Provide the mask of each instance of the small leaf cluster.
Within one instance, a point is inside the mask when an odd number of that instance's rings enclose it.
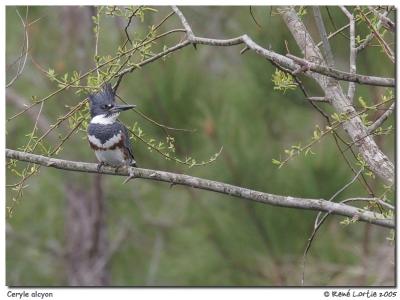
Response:
[[[294,80],[293,76],[290,74],[286,72],[284,72],[278,69],[276,69],[274,74],[272,76],[272,81],[274,84],[274,90],[284,91],[282,92],[284,93],[288,90],[293,90],[297,88],[297,84]]]

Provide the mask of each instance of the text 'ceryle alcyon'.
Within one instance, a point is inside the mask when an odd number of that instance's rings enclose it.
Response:
[[[105,84],[99,92],[89,95],[91,120],[87,130],[89,143],[94,152],[99,162],[99,171],[102,165],[106,165],[118,168],[124,166],[132,166],[136,167],[136,162],[133,155],[132,145],[129,139],[129,134],[127,128],[116,119],[121,112],[135,107],[135,105],[117,105],[115,102],[115,92],[110,84]]]

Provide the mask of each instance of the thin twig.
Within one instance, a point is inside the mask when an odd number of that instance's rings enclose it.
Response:
[[[169,13],[164,19],[162,19],[160,23],[153,28],[153,31],[150,31],[146,36],[132,52],[130,52],[128,56],[115,73],[119,73],[125,66],[125,65],[129,63],[130,59],[136,52],[139,47],[144,45],[148,43],[148,39],[151,37],[151,33],[153,32],[155,33],[158,28],[159,28],[175,13],[173,12]],[[157,36],[153,39],[150,41],[154,41],[157,39],[167,35],[171,33],[184,31],[184,29],[175,29],[159,35]],[[113,87],[114,92],[116,92],[125,74],[121,74],[118,78],[116,83]],[[132,16],[136,14],[136,12],[142,7],[140,6],[133,12]],[[131,18],[130,17],[128,24],[125,28],[125,31],[128,27],[131,20]],[[128,41],[127,39],[121,48],[125,47]],[[126,32],[128,35],[127,30]]]
[[[114,92],[116,92],[123,78],[126,73],[120,72],[130,61],[130,58],[135,54],[136,50],[143,46],[160,38],[168,35],[172,33],[183,32],[186,30],[178,28],[180,29],[174,29],[167,32],[161,34],[150,40],[147,39],[151,36],[150,33],[144,38],[139,45],[135,47],[134,51],[130,52],[128,56],[118,69],[113,76],[113,77],[118,76],[117,82],[116,83],[113,87]],[[154,28],[154,32],[163,22],[165,22],[169,16],[169,14],[167,17],[163,19],[159,25]],[[138,65],[137,63],[136,66]]]
[[[128,29],[131,23],[133,18],[142,6],[140,6],[135,10],[134,10],[128,18],[128,21],[124,29],[125,34],[127,39],[122,47],[123,48],[129,42],[132,46],[133,44],[130,38],[128,31]]]
[[[29,7],[26,7],[26,12],[25,21],[24,21],[19,12],[17,8],[16,10],[17,14],[19,17],[23,25],[24,31],[24,43],[22,48],[20,57],[24,57],[21,65],[21,59],[19,59],[19,61],[16,75],[14,76],[6,86],[6,88],[10,87],[20,76],[22,73],[26,64],[28,54],[29,44],[28,23],[27,25],[28,17],[28,13]]]
[[[28,100],[23,97],[15,92],[12,88],[10,88],[6,90],[6,100],[11,103],[18,109],[23,109],[28,106]],[[48,119],[43,117],[43,114],[39,119],[37,123],[37,125],[40,131],[45,132],[51,125],[51,124]],[[34,122],[36,119],[36,117],[38,113],[38,109],[34,109],[27,112],[27,116],[33,120]],[[56,137],[53,133],[52,138],[53,139]]]
[[[119,77],[126,74],[131,72],[136,69],[154,61],[170,53],[178,50],[190,44],[191,43],[187,40],[183,41],[184,42],[179,43],[172,47],[168,48],[165,50],[141,62],[134,66],[130,67],[127,68],[114,75],[114,77]]]
[[[133,111],[148,121],[162,128],[169,130],[177,131],[192,132],[190,133],[196,132],[196,129],[192,129],[178,128],[172,127],[165,125],[162,124],[152,119],[136,108],[134,108]],[[126,104],[129,104],[124,99],[117,94],[116,95],[120,100]]]
[[[395,105],[395,102],[393,102],[391,106],[387,109],[387,111],[380,116],[373,124],[368,127],[368,133],[370,133],[374,132],[377,128],[381,126],[386,119],[393,113]]]
[[[368,26],[372,31],[374,35],[377,39],[385,53],[392,62],[393,63],[395,63],[395,60],[394,55],[392,49],[388,46],[386,42],[382,37],[375,27],[364,13],[360,9],[360,14],[362,15]]]
[[[386,202],[381,200],[381,199],[375,197],[371,198],[354,197],[352,198],[348,198],[344,200],[340,201],[340,203],[345,203],[355,201],[361,201],[376,202],[385,207],[391,210],[394,210],[395,208],[394,206]]]
[[[260,29],[263,27],[258,23],[258,22],[255,17],[252,10],[252,6],[249,6],[249,11],[252,19],[257,26],[259,30]]]
[[[98,53],[98,47],[100,32],[100,14],[103,8],[104,7],[98,7],[97,10],[97,16],[96,21],[97,21],[96,25],[95,40],[95,54],[94,54],[96,66],[98,65],[98,59],[97,61]],[[100,72],[98,67],[97,69],[97,79],[99,82],[100,78]]]
[[[382,23],[383,26],[387,29],[393,32],[396,30],[395,23],[385,15],[380,13],[381,12],[376,11],[374,7],[370,6],[368,7],[374,14],[374,15],[378,17]]]
[[[38,122],[41,116],[42,111],[44,102],[42,102],[39,109],[34,125],[34,126],[30,135],[30,137],[27,144],[26,145],[24,149],[24,151],[28,151],[27,150],[30,144],[34,137],[34,135],[38,127]]]
[[[362,167],[353,178],[345,185],[334,194],[328,201],[332,201],[340,194],[355,182],[355,181],[358,177],[364,170]]]
[[[325,7],[330,21],[332,25],[333,26],[335,31],[339,31],[330,12],[330,10],[328,6],[327,6]],[[348,40],[349,40],[349,37],[341,31],[340,31],[338,32],[336,33],[338,33]]]
[[[357,53],[362,51],[363,50],[367,47],[374,37],[374,34],[372,30],[370,33],[364,40],[361,44],[356,47],[356,49]],[[381,20],[379,20],[376,25],[376,30],[380,31],[382,24]],[[390,12],[386,11],[385,11],[383,15],[387,16],[386,15]],[[366,13],[365,16],[369,16],[368,15],[373,12],[369,11],[371,12]],[[381,46],[380,44],[379,46]]]
[[[315,220],[313,230],[308,240],[305,250],[303,254],[302,265],[302,272],[301,283],[302,287],[304,285],[305,273],[305,267],[306,259],[308,252],[315,237],[319,229],[327,218],[330,213],[330,212],[325,213],[325,214],[320,221],[319,218],[321,214],[321,212],[319,212]],[[328,201],[330,202],[334,200],[337,196],[351,185],[353,184],[356,179],[357,179],[364,169],[362,167],[357,173],[351,180],[350,182],[349,182],[334,194]]]

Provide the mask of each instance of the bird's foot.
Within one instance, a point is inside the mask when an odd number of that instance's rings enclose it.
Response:
[[[122,183],[124,184],[131,180],[132,179],[136,178],[135,177],[135,174],[133,168],[129,166],[127,166],[128,171],[129,175],[129,177]],[[136,167],[136,164],[135,165]]]
[[[133,160],[130,162],[130,166],[133,167],[138,167],[138,166],[135,160]]]
[[[100,162],[97,166],[97,171],[100,172],[102,167],[103,165],[104,167],[104,162]]]

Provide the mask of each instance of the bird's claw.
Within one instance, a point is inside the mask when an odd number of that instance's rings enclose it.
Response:
[[[100,162],[97,166],[97,171],[100,172],[102,167],[103,165],[104,167],[104,162]]]
[[[128,169],[129,177],[122,183],[124,184],[131,180],[132,179],[136,178],[135,177],[134,170],[130,167],[128,167]]]

